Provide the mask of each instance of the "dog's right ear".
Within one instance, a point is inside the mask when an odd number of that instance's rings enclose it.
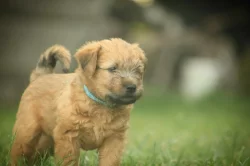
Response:
[[[75,57],[78,63],[79,67],[84,73],[87,76],[91,77],[94,73],[96,69],[97,63],[97,61],[98,55],[101,49],[101,47],[99,44],[98,46],[94,45],[87,45],[80,49],[76,52]]]

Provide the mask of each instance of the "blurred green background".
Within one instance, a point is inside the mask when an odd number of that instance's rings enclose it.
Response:
[[[0,165],[7,165],[8,159],[9,147],[11,143],[11,132],[15,119],[15,115],[21,95],[28,84],[30,72],[34,69],[40,54],[48,47],[55,44],[61,44],[68,48],[73,55],[78,48],[87,41],[98,40],[114,37],[120,37],[132,43],[139,43],[145,52],[148,59],[148,64],[145,79],[145,93],[143,98],[137,102],[131,116],[131,120],[128,143],[122,165],[200,165],[235,166],[250,165],[250,120],[250,30],[250,14],[249,1],[225,1],[221,0],[214,2],[206,0],[112,0],[75,0],[71,1],[65,0],[46,1],[30,0],[7,0],[0,2],[0,108]],[[97,161],[96,155],[91,152],[83,152],[81,161],[82,165],[96,165]],[[74,59],[71,69],[72,73],[77,65]],[[56,72],[61,72],[61,66],[57,65]],[[46,165],[53,164],[49,161]]]

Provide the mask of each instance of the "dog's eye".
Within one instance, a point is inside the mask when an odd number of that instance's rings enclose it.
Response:
[[[142,67],[140,66],[138,67],[133,70],[136,74],[142,74],[143,72]]]
[[[142,71],[138,69],[134,72],[137,74],[142,74]]]
[[[108,71],[111,72],[115,72],[117,68],[118,67],[113,66],[115,67],[112,67],[108,68]]]

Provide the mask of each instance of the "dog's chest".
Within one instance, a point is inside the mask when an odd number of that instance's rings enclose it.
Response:
[[[95,149],[101,146],[101,145],[105,139],[106,138],[111,136],[117,132],[125,131],[127,129],[128,125],[128,120],[126,120],[126,118],[121,115],[115,116],[108,114],[102,113],[104,114],[100,114],[96,113],[98,114],[93,114],[87,118],[83,118],[82,122],[79,126],[79,138],[80,144],[83,149],[88,150]]]

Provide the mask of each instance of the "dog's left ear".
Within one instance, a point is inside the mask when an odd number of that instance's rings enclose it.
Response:
[[[139,55],[140,59],[144,65],[144,71],[145,71],[147,64],[148,61],[146,56],[144,52],[140,47],[138,43],[133,43],[132,45],[134,49],[140,56]]]
[[[84,74],[91,77],[94,73],[96,69],[97,63],[97,61],[98,55],[101,49],[101,47],[100,45],[96,46],[97,45],[92,45],[88,46],[88,45],[80,49],[76,52],[75,57],[78,63],[80,69],[83,70]]]

